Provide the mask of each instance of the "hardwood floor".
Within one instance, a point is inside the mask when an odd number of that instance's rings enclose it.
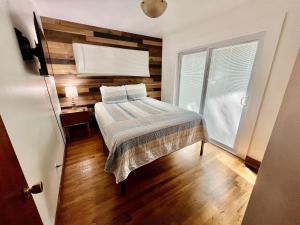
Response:
[[[160,159],[135,171],[130,175],[126,185],[126,196],[120,196],[119,187],[115,184],[113,175],[103,171],[106,157],[102,150],[102,141],[100,135],[96,133],[91,136],[73,141],[67,148],[64,178],[62,186],[62,193],[57,225],[131,225],[176,225],[183,224],[190,225],[194,224],[201,225],[231,225],[240,224],[245,211],[256,176],[252,171],[245,167],[243,162],[230,154],[210,144],[206,144],[202,158],[199,155],[200,144],[196,144],[176,152]]]

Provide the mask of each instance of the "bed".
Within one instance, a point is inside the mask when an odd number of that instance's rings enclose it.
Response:
[[[160,101],[147,97],[138,100],[109,104],[102,102],[95,103],[95,116],[103,138],[108,150],[108,157],[105,166],[105,171],[113,173],[115,177],[116,183],[121,183],[121,192],[125,191],[124,183],[130,172],[159,158],[197,142],[202,141],[200,155],[203,153],[203,145],[206,140],[206,135],[204,121],[200,115]]]

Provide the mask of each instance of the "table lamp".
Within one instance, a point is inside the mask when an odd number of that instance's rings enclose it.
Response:
[[[75,108],[76,104],[75,106],[75,99],[73,98],[78,97],[78,92],[76,87],[74,86],[67,86],[69,87],[65,87],[65,93],[67,98],[72,98],[72,108]]]

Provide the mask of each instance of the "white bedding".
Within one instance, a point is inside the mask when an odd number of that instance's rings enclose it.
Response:
[[[154,99],[148,97],[139,100],[110,104],[100,102],[95,105],[95,116],[106,144],[109,150],[109,155],[105,166],[105,170],[114,174],[116,178],[116,184],[126,179],[131,171],[135,169],[151,162],[156,159],[187,146],[202,140],[206,140],[206,133],[203,126],[204,122],[200,115]]]

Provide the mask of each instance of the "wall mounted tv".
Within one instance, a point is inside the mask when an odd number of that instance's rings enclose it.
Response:
[[[36,34],[38,42],[35,42],[35,48],[31,48],[30,43],[30,42],[27,38],[23,36],[21,31],[16,28],[15,29],[16,34],[20,48],[23,60],[26,61],[33,61],[34,59],[34,55],[38,60],[40,65],[39,70],[40,75],[46,76],[51,75],[53,75],[53,72],[51,64],[50,56],[47,43],[41,25],[39,24],[35,13],[33,11],[33,17],[35,29]],[[46,63],[48,62],[49,64]]]

